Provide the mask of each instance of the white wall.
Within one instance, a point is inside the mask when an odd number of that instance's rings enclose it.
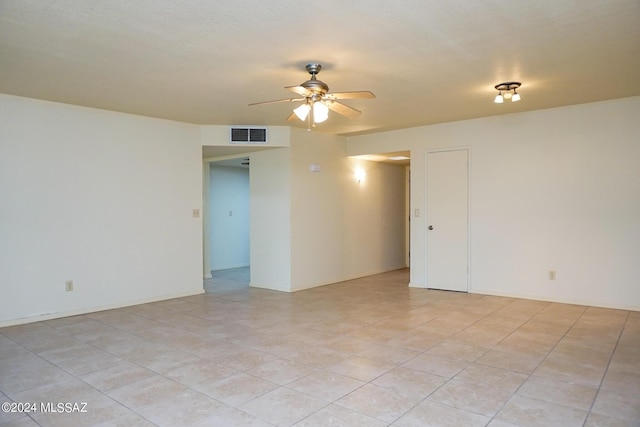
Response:
[[[405,199],[405,168],[371,162],[358,162],[346,157],[346,138],[292,128],[291,160],[292,290],[298,290],[405,267],[405,237],[404,233]],[[366,179],[358,185],[354,177],[356,165],[368,170]],[[311,172],[311,165],[320,166],[320,172]]]
[[[471,292],[484,293],[640,310],[640,166],[640,96],[619,100],[422,127],[348,138],[349,155],[411,149],[412,165],[411,212],[417,208],[425,212],[425,154],[427,150],[462,146],[470,148]],[[425,259],[426,217],[412,218],[411,284],[422,287],[426,282]],[[557,281],[548,280],[548,270],[557,270]]]
[[[290,164],[290,153],[288,147],[251,153],[250,183],[250,202],[251,206],[250,221],[250,244],[251,286],[284,291],[291,291],[291,198],[290,183],[291,179]]]
[[[350,165],[345,185],[345,209],[344,213],[345,223],[344,241],[345,251],[345,277],[358,277],[406,267],[406,199],[407,195],[406,171],[405,167],[383,163],[350,159]],[[361,169],[367,174],[359,184],[355,179],[356,169]]]
[[[250,225],[249,182],[249,169],[244,168],[220,166],[210,162],[209,187],[210,192],[208,213],[210,228],[208,237],[210,241],[210,264],[212,270],[245,267],[249,265],[249,229]]]
[[[290,147],[252,153],[250,174],[251,212],[251,286],[284,291],[295,291],[405,267],[405,168],[371,162],[360,162],[346,157],[346,138],[292,128]],[[359,185],[354,179],[355,166],[363,166],[369,175]],[[311,165],[319,166],[320,172],[311,172]]]
[[[4,95],[0,96],[0,326],[24,321],[77,313],[202,292],[202,226],[200,218],[192,218],[192,209],[201,209],[202,181],[200,133],[198,126]],[[65,292],[65,280],[74,280],[74,292]]]

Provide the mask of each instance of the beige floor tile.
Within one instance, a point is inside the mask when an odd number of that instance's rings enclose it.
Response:
[[[545,359],[532,374],[548,378],[555,379],[569,383],[574,383],[594,387],[598,387],[602,380],[605,371],[604,367],[595,368],[590,366],[586,366],[573,363],[569,360],[558,361],[551,359]]]
[[[70,359],[55,363],[56,365],[73,375],[77,376],[115,366],[124,361],[123,360],[111,354],[104,351],[100,351],[97,353],[91,353],[74,359]]]
[[[38,427],[39,425],[38,423],[28,416],[24,415],[21,415],[17,417],[7,421],[4,423],[2,422],[3,418],[2,414],[0,414],[0,422],[3,427]]]
[[[414,406],[419,403],[422,398],[402,393],[395,389],[388,388],[372,384],[367,384],[335,402],[335,404],[378,419],[387,423],[391,423],[408,411]]]
[[[640,313],[629,311],[422,289],[407,288],[409,272],[405,269],[290,294],[248,287],[236,278],[225,279],[223,289],[210,286],[211,293],[23,325],[0,328],[0,399],[57,400],[87,399],[91,414],[38,414],[37,421],[42,425],[114,426],[185,425],[209,426],[326,425],[445,425],[507,427],[537,425],[584,425],[589,427],[637,425],[640,394]],[[31,417],[0,413],[0,425],[35,425]]]
[[[423,352],[436,345],[448,338],[450,334],[432,333],[414,330],[414,331],[399,334],[386,341],[386,345],[392,346],[414,351]]]
[[[63,427],[77,426],[79,427],[84,426],[91,427],[130,414],[130,410],[117,402],[102,394],[97,394],[86,400],[86,408],[78,407],[78,409],[85,409],[87,412],[54,413],[48,412],[49,413],[40,412],[33,414],[33,418],[42,426]]]
[[[287,385],[288,387],[298,391],[329,402],[339,399],[366,384],[365,382],[324,370],[315,372],[294,382]]]
[[[377,344],[376,342],[348,335],[334,337],[331,341],[325,343],[324,347],[331,350],[351,355],[359,353]]]
[[[362,327],[362,325],[352,324],[345,320],[341,318],[339,320],[335,320],[321,323],[310,326],[314,329],[332,334],[334,339],[338,335],[342,335],[351,333],[356,331]],[[290,322],[282,322],[288,325]]]
[[[16,402],[36,402],[40,407],[40,403],[55,402],[73,402],[86,401],[91,398],[101,395],[95,388],[80,380],[72,377],[69,377],[62,381],[49,383],[49,382],[43,383],[37,387],[18,393],[10,394],[11,399]]]
[[[168,396],[179,394],[187,390],[186,386],[161,376],[155,376],[128,384],[118,388],[113,389],[107,392],[110,397],[115,400],[130,408],[136,408],[151,404],[156,401],[164,399]]]
[[[240,410],[233,408],[229,408],[199,424],[196,427],[273,427],[273,424],[268,423]]]
[[[256,376],[271,382],[281,385],[285,385],[304,377],[316,371],[316,368],[282,359],[278,359],[261,365],[247,372],[251,375]]]
[[[541,333],[554,335],[558,335],[562,336],[566,334],[569,329],[571,328],[572,324],[567,324],[563,322],[556,322],[552,320],[542,320],[534,317],[519,328],[520,331]]]
[[[502,408],[512,395],[512,391],[498,388],[493,385],[477,384],[460,381],[455,379],[449,381],[429,396],[428,400],[437,402],[487,416],[492,417]]]
[[[623,325],[628,316],[628,312],[624,310],[611,309],[607,308],[597,307],[587,307],[586,309],[580,318],[581,322],[583,320],[592,321],[600,323],[604,323],[616,325]]]
[[[496,417],[497,420],[508,422],[519,426],[536,427],[562,426],[563,427],[582,426],[587,416],[588,412],[552,403],[526,397],[515,395],[499,412]]]
[[[395,365],[360,356],[353,356],[327,368],[329,371],[353,378],[363,381],[370,381],[392,369]]]
[[[601,389],[623,394],[631,395],[640,398],[640,373],[629,372],[624,369],[614,368],[610,367],[606,373],[602,382]],[[640,359],[637,363],[640,364]]]
[[[243,373],[238,373],[233,375],[212,383],[198,386],[197,390],[230,406],[238,406],[255,398],[279,387],[279,385],[254,376]]]
[[[411,359],[420,354],[418,351],[405,349],[397,347],[382,344],[378,344],[363,351],[358,355],[360,356],[385,363],[396,365],[403,363]]]
[[[459,342],[447,340],[433,347],[426,351],[426,354],[473,362],[483,355],[487,350],[486,348],[465,344]]]
[[[171,350],[171,348],[164,345],[153,342],[146,341],[142,341],[136,344],[126,344],[109,346],[108,351],[112,354],[123,359],[131,361],[136,361],[140,359],[146,359]]]
[[[400,366],[395,368],[372,381],[371,383],[396,390],[403,393],[422,398],[426,397],[445,383],[447,379],[436,375]]]
[[[103,351],[95,347],[79,341],[77,344],[70,346],[46,351],[38,353],[39,356],[46,360],[59,365],[61,362],[85,356],[90,356],[88,357],[96,356],[104,352]]]
[[[187,364],[179,368],[166,372],[165,375],[169,378],[191,387],[211,383],[230,376],[236,373],[237,371],[227,366],[219,364],[209,360],[201,360],[196,362]]]
[[[290,426],[314,413],[328,404],[327,402],[297,391],[285,387],[281,387],[277,389],[260,396],[242,405],[238,408],[254,416],[277,426]]]
[[[626,346],[632,346],[636,348],[640,348],[640,326],[631,326],[627,323],[620,337],[619,341],[619,345]]]
[[[221,413],[229,407],[223,403],[197,392],[188,389],[180,393],[168,395],[163,399],[157,400],[149,404],[136,409],[136,412],[153,423],[162,426],[189,426],[201,423]]]
[[[332,350],[319,346],[309,346],[305,345],[304,347],[284,357],[288,360],[297,363],[310,366],[314,368],[325,368],[340,362],[348,358],[349,355]]]
[[[544,356],[560,341],[561,337],[557,335],[546,334],[537,332],[529,332],[517,330],[499,343],[493,348],[494,350],[519,354],[524,354],[535,357]]]
[[[441,377],[452,378],[470,364],[470,362],[425,354],[422,354],[407,362],[402,366],[409,368],[430,373]]]
[[[17,407],[14,408],[10,407],[4,410],[0,410],[0,425],[4,425],[12,421],[18,422],[22,418],[28,418],[28,415],[23,411],[19,412]],[[9,403],[18,403],[15,401],[8,396],[1,392],[0,393],[0,404]]]
[[[211,358],[216,362],[233,368],[240,371],[247,371],[255,368],[268,362],[273,361],[278,359],[278,357],[273,355],[256,350],[246,348],[235,354],[228,355],[221,357]]]
[[[522,427],[522,426],[510,423],[493,418],[487,425],[487,427]]]
[[[55,319],[53,322],[62,322],[58,324],[49,324],[59,331],[74,336],[81,333],[89,332],[103,329],[105,325],[101,322],[82,316],[74,316],[70,318]]]
[[[597,339],[602,340],[605,342],[616,342],[618,339],[622,330],[622,325],[602,323],[596,320],[584,321],[579,319],[566,334],[567,337],[583,338],[590,339]]]
[[[604,390],[600,390],[593,405],[592,410],[593,413],[636,422],[640,419],[640,397],[621,394]]]
[[[586,421],[583,427],[638,427],[638,422],[631,420],[626,420],[598,414],[592,412],[588,416]]]
[[[528,376],[524,374],[503,369],[475,364],[471,364],[453,378],[457,380],[475,384],[491,386],[496,390],[502,390],[513,393],[524,383]]]
[[[475,361],[476,364],[481,364],[494,367],[507,369],[509,370],[528,374],[533,372],[537,368],[544,358],[543,356],[531,356],[524,354],[517,354],[493,350],[489,350],[482,356]]]
[[[528,397],[578,409],[588,411],[593,403],[597,392],[597,388],[559,381],[549,378],[531,376],[520,388],[517,393],[518,395]]]
[[[384,427],[388,425],[387,423],[349,409],[333,404],[323,408],[299,422],[295,424],[295,427],[324,427],[328,426],[341,427]]]
[[[150,370],[163,374],[169,371],[180,368],[186,365],[199,362],[204,360],[190,353],[179,350],[171,350],[157,353],[157,354],[135,360],[135,363]]]
[[[413,408],[394,423],[393,426],[402,427],[481,427],[486,425],[491,418],[475,413],[436,402],[426,400]]]
[[[113,366],[85,374],[78,377],[102,392],[110,390],[145,379],[153,377],[155,375],[153,372],[129,362],[123,361]]]
[[[455,342],[485,349],[485,351],[489,349],[504,339],[510,332],[492,329],[491,327],[475,324],[449,337],[448,341]]]
[[[5,361],[2,362],[2,373],[0,376],[0,391],[10,395],[37,387],[44,384],[51,384],[72,379],[70,374],[50,363],[39,358],[28,357],[27,360],[20,362],[19,360],[12,363]]]

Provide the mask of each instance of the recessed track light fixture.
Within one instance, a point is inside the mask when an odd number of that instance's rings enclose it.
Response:
[[[517,92],[517,89],[521,86],[521,82],[504,82],[499,84],[495,85],[495,89],[499,91],[499,94],[495,97],[494,102],[497,103],[503,103],[505,99],[511,99],[512,102],[516,102],[520,100],[520,96]]]

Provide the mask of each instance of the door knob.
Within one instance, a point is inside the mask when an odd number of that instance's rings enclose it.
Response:
[[[429,227],[428,225],[428,230],[433,230],[434,228],[431,224]]]

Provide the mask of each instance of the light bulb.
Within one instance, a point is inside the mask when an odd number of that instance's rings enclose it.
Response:
[[[503,96],[504,99],[510,99],[512,97],[512,93],[509,91],[507,91]]]
[[[301,105],[295,109],[294,108],[294,112],[298,118],[303,122],[306,118],[310,110],[310,108],[308,104],[304,104],[302,105]]]
[[[497,103],[503,103],[503,97],[501,93],[500,93],[495,97],[494,102]]]
[[[521,99],[519,94],[518,93],[514,91],[514,93],[511,99],[512,102],[516,102],[520,100]]]
[[[321,123],[327,120],[329,111],[328,107],[321,102],[315,102],[313,105],[313,118],[315,123]]]

